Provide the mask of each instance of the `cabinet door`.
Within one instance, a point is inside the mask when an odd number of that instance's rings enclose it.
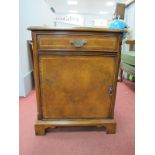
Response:
[[[109,91],[111,91],[111,87],[113,84],[115,69],[115,58],[106,56],[54,56],[50,55],[46,56],[42,55],[39,58],[40,80],[41,93],[43,116],[43,118],[49,118],[47,119],[58,118],[108,118],[112,102],[112,96]]]

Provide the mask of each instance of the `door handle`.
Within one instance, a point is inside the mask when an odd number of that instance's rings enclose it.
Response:
[[[112,96],[113,90],[113,88],[111,84],[108,89],[108,92],[110,96]]]

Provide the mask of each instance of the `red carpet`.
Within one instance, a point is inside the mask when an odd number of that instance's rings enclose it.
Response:
[[[89,127],[89,128],[85,127],[75,128],[59,128],[53,129],[44,136],[35,136],[34,129],[34,123],[36,119],[36,104],[35,91],[31,92],[28,97],[24,98],[20,98],[20,155],[134,155],[135,144],[134,143],[134,96],[135,98],[134,89],[134,84],[130,82],[125,81],[118,84],[115,112],[115,118],[117,122],[117,130],[116,134],[107,135],[102,129],[93,128]]]

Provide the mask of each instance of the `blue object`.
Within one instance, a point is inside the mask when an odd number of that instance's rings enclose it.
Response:
[[[127,27],[126,23],[118,19],[116,19],[111,23],[109,24],[109,28],[112,29],[123,29],[127,28]]]

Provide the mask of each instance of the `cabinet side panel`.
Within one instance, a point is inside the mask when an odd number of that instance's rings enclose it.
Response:
[[[42,119],[42,111],[41,98],[40,89],[39,74],[38,63],[38,59],[37,44],[37,36],[35,32],[32,32],[33,49],[33,55],[34,71],[35,87],[36,92],[37,106],[37,112],[38,112],[37,116],[39,120]]]
[[[119,69],[121,58],[121,52],[122,38],[122,34],[118,34],[118,38],[117,42],[118,46],[118,50],[119,50],[116,57],[115,62],[115,67],[114,82],[114,88],[113,86],[114,90],[113,89],[114,92],[112,98],[112,102],[110,110],[110,117],[113,118],[114,116],[114,110],[116,97],[117,89],[118,75]]]

